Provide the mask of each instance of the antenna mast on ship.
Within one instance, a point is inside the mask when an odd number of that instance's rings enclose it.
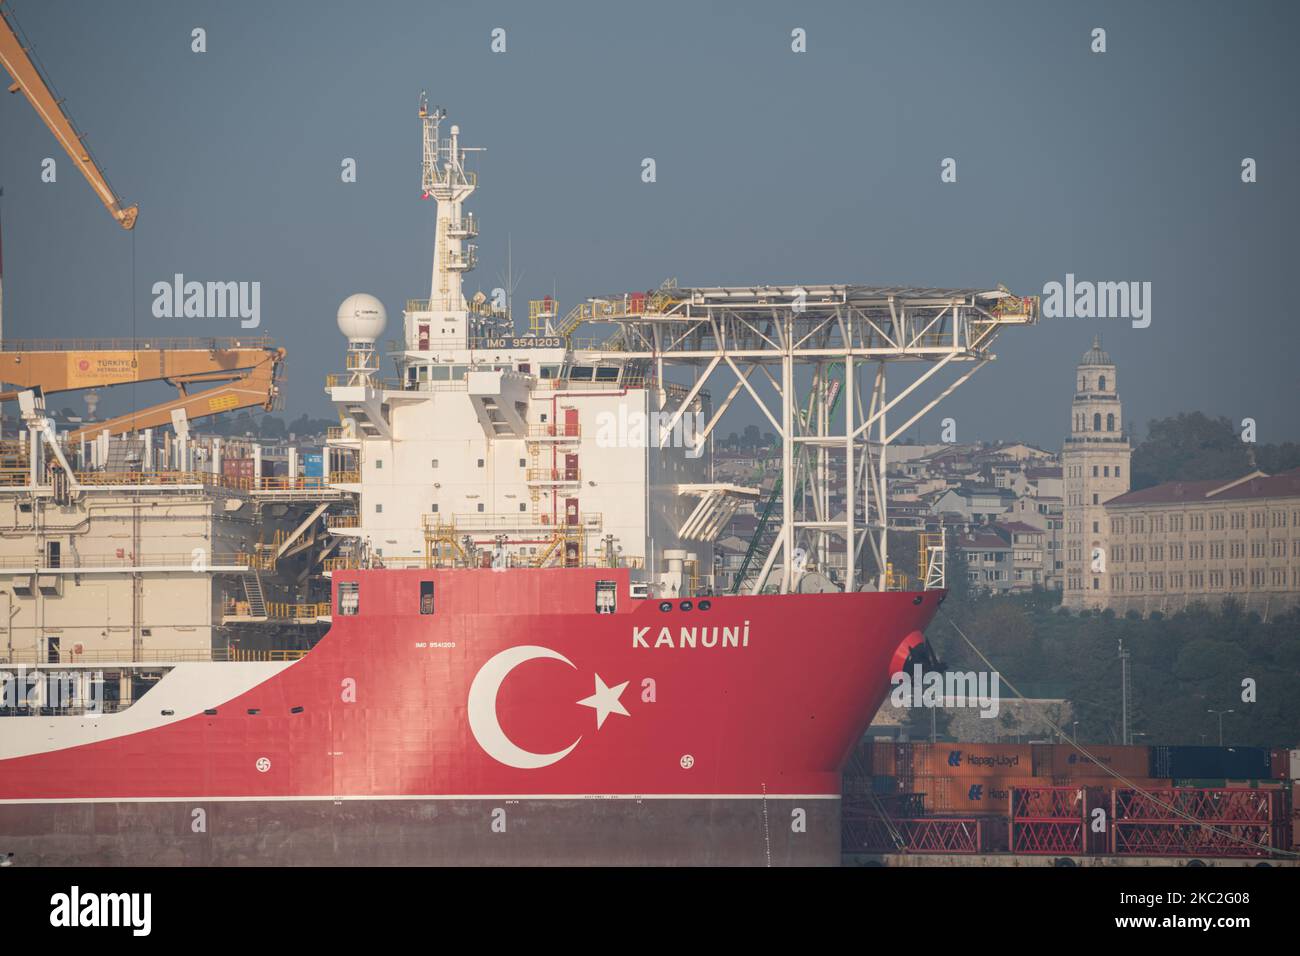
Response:
[[[423,198],[431,198],[437,201],[436,234],[428,311],[448,321],[455,338],[468,336],[470,329],[463,327],[468,309],[462,290],[462,276],[477,265],[477,245],[468,241],[478,236],[478,226],[473,214],[463,214],[463,204],[476,189],[477,176],[466,169],[466,154],[482,149],[461,147],[459,140],[460,131],[457,125],[451,125],[447,138],[441,135],[440,124],[446,117],[446,109],[429,106],[426,93],[421,92],[419,113],[423,129],[423,151],[422,180]]]

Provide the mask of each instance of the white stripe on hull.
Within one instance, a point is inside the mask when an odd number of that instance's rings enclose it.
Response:
[[[0,760],[61,750],[147,731],[185,719],[230,701],[297,662],[180,663],[176,665],[141,698],[123,711],[99,715],[59,716],[12,716],[0,718]]]

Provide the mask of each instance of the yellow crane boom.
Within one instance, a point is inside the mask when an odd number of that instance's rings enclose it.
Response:
[[[11,93],[21,91],[88,181],[104,205],[124,229],[131,230],[135,224],[139,212],[136,204],[125,208],[88,151],[75,127],[21,42],[9,17],[0,9],[0,62],[13,81],[7,90]]]
[[[107,431],[113,436],[170,423],[173,410],[184,410],[190,420],[253,407],[273,410],[279,394],[278,383],[286,352],[265,338],[246,340],[212,339],[158,339],[145,343],[129,340],[9,341],[0,352],[0,381],[17,387],[0,393],[0,401],[14,399],[23,389],[38,389],[45,395],[91,388],[105,388],[120,384],[162,381],[178,388],[177,399],[100,422],[88,424],[70,434],[73,441]],[[190,391],[193,386],[214,385],[199,391]]]

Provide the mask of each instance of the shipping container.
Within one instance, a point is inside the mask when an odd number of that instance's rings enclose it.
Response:
[[[912,782],[913,791],[925,795],[926,812],[971,814],[992,813],[1007,815],[1011,812],[1010,788],[1037,788],[1045,786],[1044,778],[1015,776],[993,777],[979,775],[959,777],[952,776],[918,777]],[[1079,789],[1101,794],[1101,802],[1108,806],[1110,792],[1114,789],[1130,787],[1109,778],[1105,781],[1091,779],[1068,784]],[[1171,786],[1168,778],[1130,778],[1132,788],[1147,791]]]
[[[869,778],[874,774],[892,774],[894,770],[893,759],[887,759],[891,744],[870,739],[864,739],[851,751],[845,762],[842,772],[846,778],[853,777]]]
[[[1289,751],[1289,779],[1294,780],[1300,779],[1300,749],[1293,749]]]
[[[226,477],[235,478],[252,478],[254,474],[254,460],[250,458],[227,458],[222,459],[222,472]]]
[[[989,777],[1032,776],[1032,748],[1027,744],[919,743],[911,745],[912,771],[915,778],[948,776],[961,777],[985,776]]]
[[[1271,774],[1271,759],[1268,749],[1251,747],[1177,746],[1165,746],[1151,747],[1149,775],[1153,777],[1253,779],[1269,778]]]
[[[1010,788],[1032,786],[1036,781],[1030,776],[1012,776],[992,777],[981,774],[972,776],[942,775],[915,778],[913,785],[915,792],[923,794],[925,807],[928,813],[1010,815]]]
[[[1270,778],[1278,780],[1284,780],[1288,778],[1289,770],[1289,751],[1284,748],[1270,749]]]
[[[306,454],[303,457],[303,477],[316,478],[324,477],[324,468],[323,455],[318,453]]]
[[[1284,789],[1288,782],[1269,779],[1259,779],[1237,780],[1218,778],[1173,778],[1173,785],[1177,787],[1185,787],[1207,789]]]
[[[1291,783],[1291,800],[1292,848],[1300,850],[1300,781]]]
[[[1054,745],[1038,745],[1034,747],[1034,776],[1052,779],[1054,783],[1068,783],[1074,780],[1095,779],[1101,781],[1112,779],[1114,774],[1130,777],[1146,777],[1150,772],[1150,748],[1146,746],[1098,745],[1082,744],[1089,756],[1085,756],[1078,748],[1069,744]]]

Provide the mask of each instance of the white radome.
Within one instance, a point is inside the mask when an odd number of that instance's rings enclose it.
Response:
[[[338,329],[350,341],[375,341],[383,334],[387,323],[386,311],[381,301],[373,295],[362,293],[350,295],[338,307],[337,318]]]

